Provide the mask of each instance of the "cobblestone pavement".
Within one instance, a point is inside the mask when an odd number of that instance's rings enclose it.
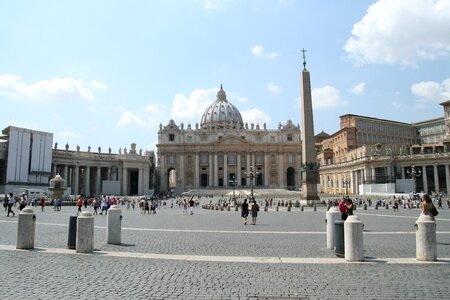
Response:
[[[437,241],[438,263],[421,263],[415,261],[415,232],[413,226],[419,214],[418,210],[401,210],[397,215],[391,209],[365,210],[358,208],[355,212],[364,224],[364,244],[366,263],[349,263],[337,258],[332,250],[326,249],[325,209],[319,207],[317,212],[308,207],[303,212],[295,208],[290,213],[281,207],[279,213],[273,209],[260,212],[256,226],[242,224],[238,211],[213,211],[196,208],[194,215],[183,215],[180,208],[161,208],[156,215],[142,215],[138,210],[132,211],[122,207],[122,245],[106,245],[106,216],[95,216],[95,254],[75,254],[75,250],[67,250],[68,223],[70,215],[77,211],[75,207],[63,207],[63,212],[55,212],[49,207],[43,213],[36,207],[36,233],[34,250],[15,250],[17,231],[17,218],[1,216],[0,257],[2,284],[0,299],[248,299],[448,299],[450,294],[450,209],[441,210],[437,220]],[[193,259],[182,259],[186,255]]]

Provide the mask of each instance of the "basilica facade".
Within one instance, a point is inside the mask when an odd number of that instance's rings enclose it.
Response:
[[[252,124],[245,123],[238,109],[227,100],[226,94],[221,85],[217,95],[216,101],[205,110],[199,124],[193,128],[190,124],[185,127],[183,123],[179,124],[172,119],[164,127],[161,123],[158,133],[157,156],[157,168],[159,176],[161,191],[175,190],[182,191],[193,189],[219,188],[234,186],[247,188],[251,186],[269,188],[298,189],[301,185],[301,173],[299,169],[301,162],[301,138],[300,127],[289,120],[284,124],[279,124],[277,129],[268,129],[266,125]]]

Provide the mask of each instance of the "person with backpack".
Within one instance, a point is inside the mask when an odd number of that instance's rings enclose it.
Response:
[[[252,219],[252,224],[255,225],[256,225],[256,221],[258,214],[259,209],[259,205],[257,204],[255,200],[253,200],[253,203],[251,207]]]

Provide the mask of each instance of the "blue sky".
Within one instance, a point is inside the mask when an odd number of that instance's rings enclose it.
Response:
[[[51,132],[61,149],[67,142],[72,150],[78,145],[84,150],[111,147],[114,153],[134,142],[143,150],[156,150],[159,123],[166,125],[170,119],[195,126],[207,106],[213,102],[221,83],[229,100],[239,109],[245,122],[267,124],[268,129],[290,120],[301,125],[300,97],[301,49],[306,48],[307,67],[310,71],[313,96],[315,131],[333,133],[339,129],[339,116],[348,113],[407,122],[416,122],[443,116],[443,108],[438,104],[450,98],[450,0],[310,1],[167,0],[163,1],[45,1],[2,0],[0,4],[0,119],[2,129],[10,125]]]

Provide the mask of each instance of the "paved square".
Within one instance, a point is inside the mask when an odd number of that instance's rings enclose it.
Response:
[[[299,210],[295,207],[290,213],[283,208],[260,212],[257,225],[243,225],[238,211],[213,211],[196,208],[194,215],[183,214],[181,209],[166,206],[158,210],[156,215],[142,215],[137,209],[133,211],[122,207],[122,245],[106,245],[106,216],[95,215],[95,254],[77,254],[67,246],[69,216],[76,212],[76,207],[63,207],[62,212],[55,212],[48,206],[43,213],[36,207],[36,233],[34,250],[16,250],[17,218],[1,216],[0,256],[2,283],[0,299],[244,299],[448,299],[450,294],[450,209],[441,210],[437,220],[437,240],[438,262],[420,263],[415,260],[415,232],[413,227],[420,211],[400,209],[399,215],[390,210],[370,208],[366,211],[359,207],[355,212],[364,224],[364,236],[365,262],[351,263],[336,257],[333,251],[326,249],[325,208]]]

